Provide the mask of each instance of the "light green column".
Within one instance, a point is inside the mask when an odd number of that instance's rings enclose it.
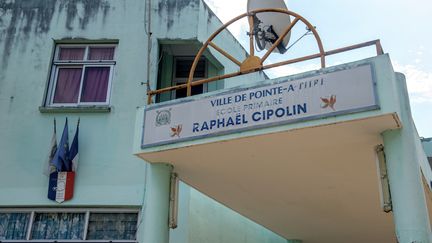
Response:
[[[141,220],[138,229],[137,238],[140,243],[169,243],[169,229],[168,225],[169,205],[170,183],[170,176],[173,167],[168,164],[148,164],[146,170],[146,178],[145,193],[141,213]]]
[[[418,155],[416,151],[415,143],[415,139],[419,139],[412,121],[407,90],[404,76],[397,73],[397,86],[400,108],[399,114],[404,128],[398,130],[383,132],[384,143],[390,187],[392,199],[394,220],[397,238],[399,243],[430,243],[430,226],[422,181]]]
[[[287,243],[301,243],[304,241],[296,239],[291,239],[293,240],[287,240]]]

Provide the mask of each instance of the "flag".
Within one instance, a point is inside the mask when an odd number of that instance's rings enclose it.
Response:
[[[77,170],[78,162],[78,139],[79,129],[80,119],[78,119],[77,125],[76,132],[73,139],[70,149],[69,153],[70,157],[70,161],[72,165],[72,171],[76,171]]]
[[[45,164],[43,173],[47,176],[49,176],[52,172],[56,171],[56,167],[52,162],[57,150],[56,130],[56,121],[54,118],[54,131],[51,140],[50,146],[50,150],[48,154],[48,157]]]
[[[79,120],[78,122],[77,129],[72,146],[71,147],[71,152],[69,149],[68,126],[68,122],[67,117],[66,119],[61,139],[55,152],[53,158],[51,162],[55,168],[54,172],[51,172],[49,177],[48,196],[49,199],[54,200],[60,203],[67,200],[71,199],[73,197],[75,173],[72,169],[72,159],[77,161],[78,155],[78,130]],[[72,151],[72,157],[70,156]]]
[[[61,139],[56,152],[55,154],[52,162],[56,168],[58,172],[67,171],[71,171],[71,164],[69,160],[69,154],[68,133],[68,121],[66,117],[66,119],[65,124]]]

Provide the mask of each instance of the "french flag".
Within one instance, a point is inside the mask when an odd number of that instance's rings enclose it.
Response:
[[[78,161],[78,147],[79,121],[78,119],[77,129],[72,143],[69,150],[68,135],[68,124],[66,119],[65,125],[62,136],[60,142],[53,159],[52,164],[56,167],[55,171],[51,172],[49,180],[48,197],[50,199],[61,203],[67,200],[72,199],[74,190],[75,171],[77,167]]]

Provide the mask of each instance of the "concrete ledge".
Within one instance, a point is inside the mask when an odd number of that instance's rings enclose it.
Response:
[[[40,113],[107,113],[111,112],[111,106],[90,106],[70,107],[48,107],[40,106],[39,109]]]

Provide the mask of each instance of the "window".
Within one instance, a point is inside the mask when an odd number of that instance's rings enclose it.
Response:
[[[54,240],[58,239],[77,240],[83,239],[85,217],[85,213],[62,213],[55,212],[51,213],[35,213],[34,219],[31,231],[31,239],[39,240],[50,239]]]
[[[26,232],[27,230],[30,217],[30,213],[0,213],[0,241],[3,240],[22,240],[26,239]]]
[[[161,41],[159,48],[157,83],[157,89],[159,89],[187,83],[190,70],[197,52],[201,48],[202,43],[192,41],[185,43],[178,43],[174,41]],[[194,74],[194,81],[204,79],[218,75],[224,74],[224,68],[220,62],[210,53],[206,52],[197,63],[197,64]],[[195,95],[213,91],[223,89],[224,85],[224,80],[220,80],[218,81],[192,86],[192,95]],[[182,98],[187,96],[187,88],[182,88],[184,89],[175,90],[168,92],[164,92],[156,96],[156,102],[162,102],[170,100]]]
[[[115,45],[57,45],[55,53],[52,68],[49,90],[47,98],[47,102],[48,106],[75,106],[98,105],[108,105],[110,92],[112,75],[115,62]]]
[[[87,239],[92,240],[134,240],[135,238],[137,222],[137,213],[92,213],[89,218]]]
[[[114,241],[129,242],[136,242],[136,235],[138,219],[138,210],[129,209],[103,209],[103,211],[98,210],[72,209],[62,212],[58,210],[33,210],[29,209],[22,212],[7,211],[5,212],[0,211],[0,242],[6,240],[35,241],[48,240],[52,242],[72,241],[81,241],[86,242],[99,241],[116,242]]]
[[[174,57],[174,69],[173,73],[172,86],[188,83],[187,82],[190,70],[194,61],[194,57]],[[207,63],[205,59],[202,59],[198,61],[194,74],[194,79],[202,79],[207,77]],[[187,96],[187,90],[185,87],[184,89],[180,89],[173,91],[172,98],[175,99],[179,98],[183,98]],[[206,86],[203,84],[200,85],[192,86],[192,95],[195,95],[203,93],[207,90],[205,90]]]

